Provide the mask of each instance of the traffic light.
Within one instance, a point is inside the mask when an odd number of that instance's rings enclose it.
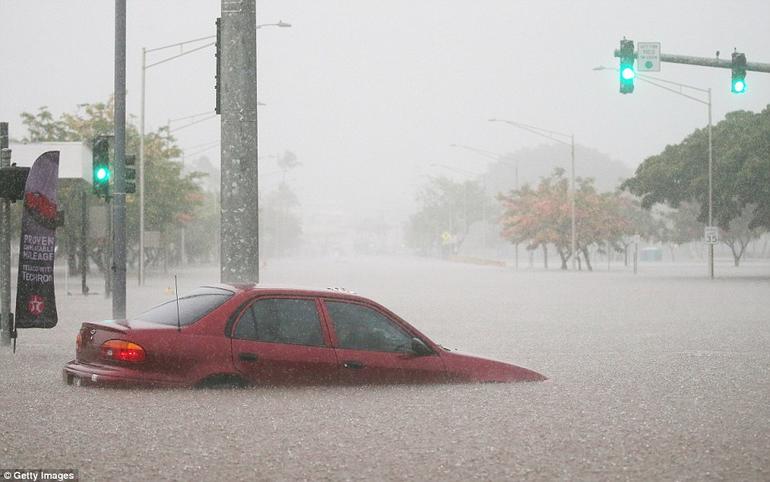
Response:
[[[746,72],[746,57],[744,53],[732,52],[732,68],[731,91],[732,93],[741,94],[746,92],[746,84],[745,80]]]
[[[93,143],[92,156],[93,189],[95,194],[99,197],[109,198],[110,192],[110,175],[109,138],[101,136],[94,139]]]
[[[136,155],[128,155],[125,159],[125,193],[136,193]]]
[[[636,75],[634,64],[635,60],[634,45],[632,40],[624,39],[620,41],[620,49],[618,53],[620,60],[619,76],[620,84],[620,93],[625,94],[634,92],[634,83]]]
[[[26,181],[31,167],[19,167],[14,165],[0,168],[0,197],[14,202],[23,198],[25,189]]]

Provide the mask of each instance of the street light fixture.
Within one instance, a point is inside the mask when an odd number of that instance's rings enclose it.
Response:
[[[284,22],[280,20],[276,23],[258,24],[255,29],[258,29],[269,26],[274,26],[283,28],[287,28],[292,26],[290,23]]]
[[[712,176],[713,168],[712,125],[712,101],[711,88],[706,89],[672,81],[652,77],[640,74],[635,75],[642,81],[707,106],[708,114],[708,226],[711,227],[713,223]],[[714,279],[714,245],[709,242],[709,254],[708,269],[710,278]],[[707,101],[681,92],[686,88],[707,94]],[[591,69],[595,71],[610,70],[618,70],[600,65]],[[675,86],[679,88],[678,90],[659,84],[658,82]]]
[[[576,221],[575,198],[575,147],[574,134],[567,134],[513,121],[493,118],[488,120],[491,122],[503,122],[512,126],[549,139],[559,143],[571,146],[571,187],[570,192],[571,214],[571,247],[572,267],[575,271],[577,258],[576,247]],[[566,137],[569,141],[564,140]]]

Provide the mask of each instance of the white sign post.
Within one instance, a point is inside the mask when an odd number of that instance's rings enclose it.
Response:
[[[661,42],[637,42],[637,71],[642,72],[659,72],[660,68]]]
[[[718,231],[718,227],[714,226],[706,226],[704,233],[704,240],[706,244],[714,245],[718,244],[719,240]]]

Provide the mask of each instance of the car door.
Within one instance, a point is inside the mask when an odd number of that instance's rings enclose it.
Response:
[[[309,297],[266,297],[257,299],[241,312],[232,329],[232,351],[233,363],[241,375],[251,383],[273,385],[331,383],[338,380],[338,365],[335,353],[331,345],[328,331],[324,329],[319,312],[319,301]]]
[[[445,368],[440,356],[425,346],[426,353],[418,354],[412,350],[415,336],[408,328],[382,311],[362,303],[353,301],[326,299],[324,303],[324,313],[327,318],[340,367],[340,380],[345,383],[364,384],[395,383],[419,383],[442,382],[446,380]]]

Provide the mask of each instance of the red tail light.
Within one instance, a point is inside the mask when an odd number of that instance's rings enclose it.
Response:
[[[137,363],[145,360],[145,351],[140,345],[130,342],[122,340],[108,340],[101,345],[100,350],[102,358],[118,361]]]
[[[82,347],[82,337],[80,331],[77,335],[76,340],[76,352],[80,352]]]

